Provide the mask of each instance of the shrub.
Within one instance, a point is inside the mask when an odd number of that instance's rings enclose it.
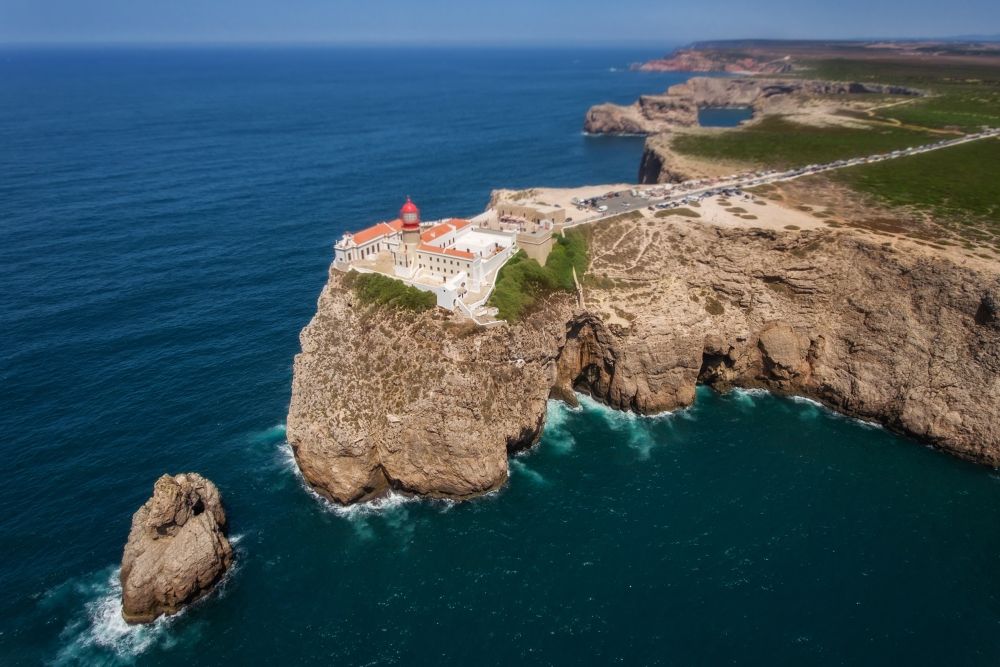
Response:
[[[653,216],[657,218],[664,218],[672,216],[680,216],[694,218],[700,218],[702,214],[689,208],[685,208],[681,208],[658,210]]]
[[[369,304],[384,305],[410,311],[419,312],[434,308],[437,302],[436,297],[433,293],[424,291],[407,285],[400,281],[377,273],[360,273],[351,271],[345,277],[345,286],[352,288],[360,301]]]
[[[569,230],[562,236],[557,237],[544,267],[520,250],[500,271],[489,303],[498,309],[500,318],[516,322],[534,305],[538,298],[554,291],[574,291],[573,269],[581,280],[588,265],[588,246],[586,234],[581,230]]]

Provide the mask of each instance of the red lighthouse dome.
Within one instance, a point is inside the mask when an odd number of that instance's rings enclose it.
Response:
[[[419,209],[411,200],[408,195],[406,202],[400,209],[400,218],[402,221],[404,230],[419,230],[420,220]]]

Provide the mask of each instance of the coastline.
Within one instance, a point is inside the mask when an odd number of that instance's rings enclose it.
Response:
[[[353,314],[347,306],[350,296],[332,273],[313,323],[303,332],[303,354],[298,355],[287,434],[308,481],[325,496],[343,504],[381,495],[391,489],[433,497],[470,498],[506,484],[508,455],[536,443],[544,427],[546,399],[581,391],[613,408],[648,415],[691,405],[697,383],[724,389],[742,387],[805,397],[852,418],[871,421],[962,458],[993,466],[1000,464],[1000,435],[985,400],[990,373],[973,354],[994,354],[999,330],[972,322],[980,301],[974,285],[1000,285],[996,269],[963,267],[905,242],[891,248],[858,232],[821,228],[792,231],[758,228],[752,220],[727,228],[704,220],[649,218],[635,222],[596,223],[591,240],[591,274],[601,282],[584,282],[587,310],[578,310],[568,298],[554,297],[524,321],[507,327],[454,336],[450,316],[406,316],[369,307]],[[322,341],[337,332],[338,340],[352,341],[373,326],[397,334],[365,335],[366,357],[377,358],[391,349],[406,349],[407,331],[425,331],[409,368],[424,378],[418,397],[386,408],[398,421],[388,421],[376,406],[383,397],[345,367],[331,366]],[[983,341],[968,356],[955,351],[946,367],[924,343],[906,342],[915,335]],[[909,303],[931,288],[939,299],[892,316],[887,306]],[[934,387],[959,370],[966,387],[950,397]],[[341,419],[317,423],[308,413],[350,414],[363,425],[360,431]],[[938,379],[925,387],[921,363],[937,368]],[[329,404],[331,382],[351,389]],[[651,294],[652,302],[634,307],[635,294]],[[854,351],[856,339],[868,340],[869,352]],[[483,396],[457,388],[491,387]],[[895,395],[896,386],[908,387],[906,398]],[[872,293],[864,284],[880,284],[882,292]],[[392,377],[408,385],[408,371]],[[677,257],[671,248],[683,248],[686,258]]]

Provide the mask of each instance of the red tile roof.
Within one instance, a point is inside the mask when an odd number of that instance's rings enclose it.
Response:
[[[390,222],[382,222],[357,232],[353,234],[353,241],[360,246],[379,238],[401,231],[402,227],[402,222],[399,218]]]
[[[422,243],[417,246],[419,251],[455,257],[467,260],[475,260],[475,255],[469,252],[450,248],[442,248],[424,243]]]
[[[435,240],[440,237],[455,230],[461,229],[470,224],[470,220],[453,218],[452,219],[434,226],[429,230],[421,234],[421,241],[428,242]]]

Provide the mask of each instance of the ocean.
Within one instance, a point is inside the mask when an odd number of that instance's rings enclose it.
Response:
[[[314,311],[336,240],[343,231],[391,217],[409,194],[430,218],[479,212],[494,188],[635,181],[643,140],[582,135],[583,113],[597,101],[626,102],[684,80],[687,75],[632,72],[627,65],[661,52],[621,49],[129,48],[4,48],[0,50],[0,446],[5,464],[0,475],[0,660],[2,664],[510,664],[996,664],[1000,656],[1000,480],[995,473],[805,402],[745,391],[721,396],[703,388],[691,409],[649,419],[616,413],[586,400],[578,411],[553,402],[542,443],[511,462],[511,484],[488,497],[460,504],[393,497],[371,506],[335,509],[308,493],[295,471],[283,433],[297,336]],[[237,566],[217,592],[176,617],[131,629],[118,618],[116,575],[131,516],[163,472],[203,472],[222,490],[236,544]]]

